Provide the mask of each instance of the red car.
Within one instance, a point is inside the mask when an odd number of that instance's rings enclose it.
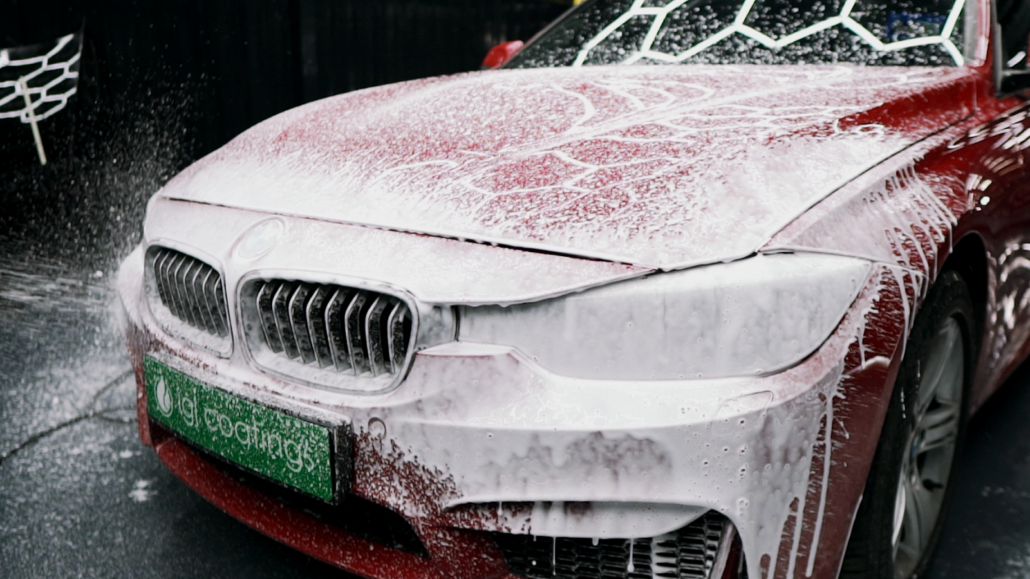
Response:
[[[586,0],[525,45],[507,44],[490,53],[493,70],[374,88],[312,103],[263,122],[175,177],[149,203],[143,243],[123,264],[118,281],[138,384],[140,437],[184,483],[234,517],[325,562],[370,578],[912,578],[924,575],[941,531],[967,420],[1028,354],[1030,327],[1030,105],[1018,94],[1029,86],[1030,3],[979,0],[886,2],[805,0]]]

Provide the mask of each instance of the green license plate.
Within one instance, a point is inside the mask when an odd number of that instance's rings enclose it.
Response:
[[[144,363],[147,393],[147,405],[150,416],[181,436],[203,448],[257,473],[326,501],[333,501],[332,439],[329,428],[311,423],[245,400],[204,384],[147,356]]]

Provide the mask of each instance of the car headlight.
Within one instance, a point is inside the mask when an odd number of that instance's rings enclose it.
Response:
[[[509,306],[461,307],[459,341],[513,346],[547,369],[564,376],[589,379],[648,380],[709,378],[763,374],[788,368],[811,354],[828,338],[856,297],[868,276],[871,264],[860,259],[818,254],[776,254],[756,256],[739,261],[659,274],[534,303]]]

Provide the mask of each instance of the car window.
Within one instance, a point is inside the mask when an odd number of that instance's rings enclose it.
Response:
[[[997,13],[998,23],[1001,29],[1003,59],[1009,69],[1027,69],[1027,51],[1030,44],[1030,0],[1000,0],[997,4]]]
[[[975,9],[965,9],[966,0],[709,0],[589,0],[540,34],[506,66],[512,68],[614,64],[706,63],[711,64],[825,64],[848,62],[872,65],[935,66],[962,65],[969,56],[973,38]]]

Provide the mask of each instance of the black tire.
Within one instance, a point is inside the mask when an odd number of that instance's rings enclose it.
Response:
[[[840,575],[844,579],[909,579],[923,576],[928,568],[939,540],[952,497],[957,462],[961,455],[968,418],[968,401],[977,341],[970,295],[964,280],[956,273],[947,269],[935,281],[916,317],[895,385],[860,507],[855,520]],[[954,324],[948,321],[953,319],[961,333],[962,370],[946,374],[943,369],[938,376],[961,375],[961,384],[954,382],[948,387],[958,391],[957,428],[950,463],[942,467],[945,449],[926,451],[925,455],[915,453],[925,431],[916,432],[916,422],[927,423],[930,419],[918,419],[912,405],[920,400],[920,381],[932,349],[940,351],[944,333],[955,336]],[[902,524],[896,523],[895,505],[908,505],[910,490],[903,492],[902,470],[913,473],[910,466],[931,456],[939,479],[945,484],[922,478],[922,473],[911,474],[908,480],[919,480],[920,497],[931,496],[940,503],[932,521],[919,527],[933,529],[922,534],[909,532],[909,521],[922,519],[903,510]],[[948,351],[956,354],[958,346],[952,341]],[[936,390],[938,381],[927,387],[927,393]],[[910,542],[923,544],[922,549],[912,549]],[[919,511],[919,501],[911,499],[914,510]],[[944,360],[953,360],[956,356],[943,356]]]

